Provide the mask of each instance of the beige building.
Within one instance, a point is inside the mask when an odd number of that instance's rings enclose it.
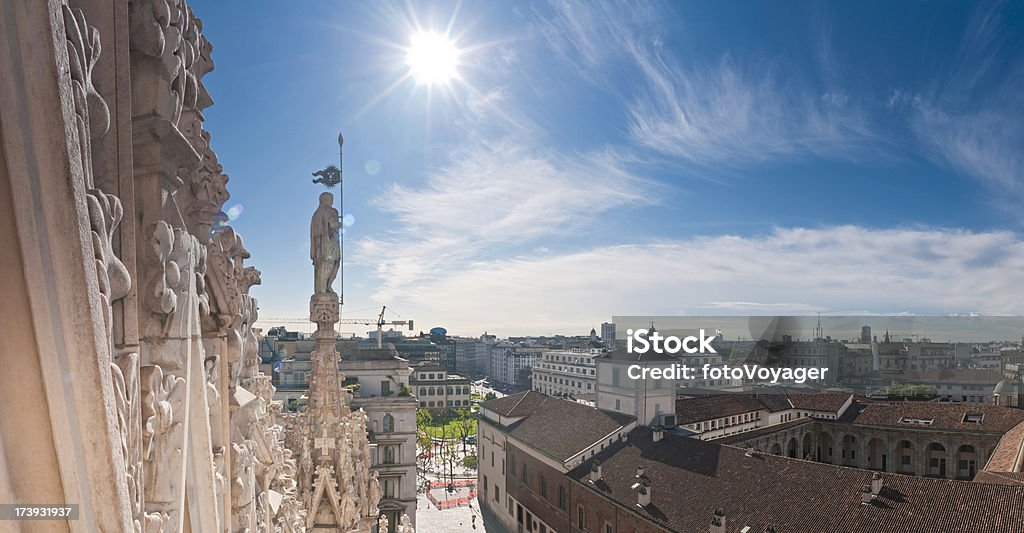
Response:
[[[458,408],[469,408],[471,404],[471,381],[467,378],[454,374],[449,374],[445,368],[435,364],[428,363],[413,368],[409,383],[418,401],[418,407],[429,409],[435,412]]]
[[[540,359],[532,370],[532,380],[533,390],[550,395],[560,395],[576,397],[585,394],[591,394],[595,392],[597,379],[595,357],[602,352],[577,349],[575,350],[557,350],[545,351]]]
[[[669,368],[678,361],[674,357],[650,351],[640,356],[628,353],[626,349],[620,349],[603,354],[595,358],[597,370],[596,399],[597,408],[618,413],[624,413],[636,418],[641,425],[658,425],[675,426],[675,416],[676,386],[674,381],[663,379],[634,379],[629,376],[629,368],[635,365],[642,369]]]

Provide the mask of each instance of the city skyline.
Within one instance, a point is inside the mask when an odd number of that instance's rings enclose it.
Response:
[[[218,102],[206,120],[234,194],[225,207],[264,274],[258,289],[263,317],[303,317],[310,269],[303,222],[319,194],[308,174],[336,160],[338,130],[346,137],[346,315],[360,317],[385,304],[428,329],[436,324],[462,335],[579,333],[617,314],[1018,314],[1024,309],[1012,294],[1024,280],[1024,254],[1019,215],[1024,68],[1020,12],[1007,3],[800,5],[783,12],[766,3],[748,3],[743,11],[721,6],[610,3],[522,5],[472,2],[401,5],[308,4],[301,10],[271,4],[258,11],[196,1],[214,42],[217,70],[205,81]],[[419,30],[448,33],[461,51],[456,80],[430,88],[406,76],[408,42]]]

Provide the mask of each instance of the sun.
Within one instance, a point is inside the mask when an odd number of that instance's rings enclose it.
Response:
[[[459,60],[461,53],[453,40],[446,35],[432,31],[418,31],[411,35],[409,45],[406,51],[406,64],[409,68],[409,75],[420,85],[432,86],[437,84],[445,85],[458,77]]]

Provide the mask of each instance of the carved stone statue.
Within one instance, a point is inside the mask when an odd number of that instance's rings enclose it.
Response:
[[[410,518],[407,514],[403,513],[400,519],[400,524],[398,528],[399,533],[415,533],[415,530]]]
[[[332,288],[332,284],[338,273],[341,259],[341,253],[339,233],[341,225],[338,211],[333,206],[333,195],[327,191],[320,195],[319,205],[312,218],[310,240],[310,256],[314,266],[314,294],[335,294]]]
[[[389,524],[388,520],[386,516],[382,514],[378,519],[378,533],[387,533],[389,530]]]

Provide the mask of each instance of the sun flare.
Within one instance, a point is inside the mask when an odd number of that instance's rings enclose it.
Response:
[[[430,31],[420,31],[411,36],[409,46],[406,51],[406,64],[409,68],[409,73],[417,84],[431,86],[437,84],[446,84],[458,77],[458,71],[460,51],[456,46],[453,40],[446,35]]]

